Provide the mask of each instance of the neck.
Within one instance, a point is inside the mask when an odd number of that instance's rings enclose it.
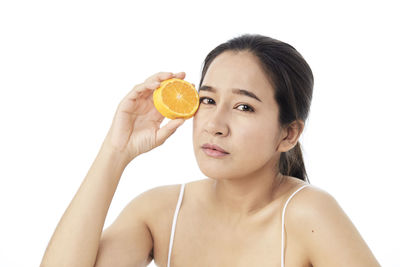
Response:
[[[228,218],[237,218],[248,217],[254,214],[270,203],[275,199],[276,194],[275,194],[281,183],[285,180],[285,176],[284,176],[278,172],[265,173],[265,171],[259,174],[255,174],[242,178],[214,180],[212,181],[211,194],[213,205],[220,214]]]

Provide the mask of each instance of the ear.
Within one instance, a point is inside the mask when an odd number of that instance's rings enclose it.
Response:
[[[282,129],[280,138],[280,142],[278,145],[278,149],[277,147],[278,152],[286,152],[290,150],[295,147],[304,129],[304,123],[302,120],[298,120],[293,122],[289,125]]]

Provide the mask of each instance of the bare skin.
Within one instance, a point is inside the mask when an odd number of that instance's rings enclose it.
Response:
[[[218,105],[203,107],[194,117],[194,147],[199,166],[209,179],[188,183],[178,220],[172,257],[172,266],[227,266],[280,266],[281,225],[280,216],[283,204],[294,190],[302,185],[302,180],[284,176],[277,172],[276,165],[280,152],[288,151],[296,144],[303,127],[301,123],[282,130],[276,122],[277,111],[270,94],[262,94],[262,87],[258,93],[270,105],[256,107],[262,114],[251,116],[241,114],[243,105],[237,110],[237,100],[224,93],[214,97]],[[160,186],[149,190],[134,198],[107,229],[103,230],[106,215],[122,174],[127,165],[138,156],[160,146],[184,121],[179,119],[170,121],[160,128],[163,117],[155,108],[152,101],[152,93],[162,81],[173,77],[184,79],[186,73],[158,73],[148,78],[144,83],[136,85],[119,104],[111,126],[98,154],[76,194],[58,224],[42,259],[41,267],[57,266],[92,267],[147,266],[153,258],[158,266],[166,267],[172,220],[181,185]],[[285,267],[303,266],[334,267],[338,266],[365,267],[380,266],[351,222],[330,195],[314,187],[307,187],[297,194],[288,206],[285,221],[286,236]],[[241,54],[242,58],[232,57],[220,58],[217,70],[230,70],[233,77],[239,77],[235,71],[241,66],[242,82],[256,81],[254,75],[257,68],[250,56]],[[224,163],[205,157],[200,147],[205,141],[212,142],[217,141],[231,153]],[[206,82],[224,91],[235,86],[235,80],[224,74],[207,77]],[[250,137],[246,142],[240,142],[244,137]],[[253,130],[251,125],[260,125]],[[237,68],[228,69],[238,63]],[[242,129],[252,129],[246,132]]]
[[[280,266],[281,248],[281,214],[283,205],[292,192],[306,183],[293,177],[285,177],[287,178],[273,197],[269,205],[247,217],[243,217],[237,220],[230,220],[220,213],[211,202],[209,197],[212,190],[213,180],[207,179],[191,182],[185,185],[184,195],[177,222],[171,258],[171,266]],[[154,240],[154,261],[157,266],[166,266],[168,255],[170,233],[177,200],[181,185],[167,186],[163,189],[174,193],[157,194],[164,199],[159,202],[168,203],[168,207],[153,213],[148,219],[148,224]],[[286,240],[286,259],[285,266],[312,266],[299,241],[289,233]],[[295,200],[298,193],[291,201]],[[306,188],[301,191],[310,190]]]
[[[160,126],[164,118],[154,107],[152,96],[153,91],[158,88],[162,81],[173,77],[183,79],[186,73],[160,72],[148,78],[142,83],[135,86],[122,100],[118,106],[109,130],[97,156],[73,199],[63,215],[54,232],[47,247],[41,263],[41,267],[54,266],[60,267],[64,266],[85,267],[103,265],[109,266],[107,261],[114,260],[112,256],[104,260],[100,260],[99,247],[103,246],[105,236],[102,232],[106,215],[122,174],[127,165],[135,158],[141,154],[145,153],[164,143],[167,138],[172,135],[179,126],[185,121],[181,119],[172,120],[162,127]],[[134,266],[143,266],[152,246],[151,236],[146,231],[144,223],[141,219],[142,212],[140,206],[129,209],[133,219],[131,226],[144,227],[132,233],[136,247],[130,247],[135,251],[130,258],[121,259],[120,264],[126,264],[126,260]],[[119,223],[112,228],[117,230],[111,234],[112,239],[122,240],[116,232],[120,232]],[[117,259],[114,266],[120,266]],[[136,200],[141,201],[139,196]],[[124,244],[126,248],[129,244]]]
[[[215,181],[208,179],[194,181],[186,184],[182,204],[177,221],[171,258],[171,266],[177,267],[184,266],[198,267],[203,266],[241,267],[250,266],[281,266],[281,219],[283,206],[292,193],[306,183],[294,177],[285,177],[284,181],[275,192],[270,203],[250,216],[245,217],[232,221],[216,208],[210,197]],[[333,267],[338,266],[367,267],[376,267],[380,265],[354,225],[337,203],[327,192],[317,187],[310,185],[297,193],[290,201],[285,212],[285,244],[284,259],[286,267],[307,267],[314,266]],[[158,188],[152,194],[152,212],[146,212],[145,221],[154,242],[153,248],[147,262],[154,258],[155,264],[160,267],[166,267],[168,258],[169,242],[173,218],[180,190],[182,185],[170,185]]]

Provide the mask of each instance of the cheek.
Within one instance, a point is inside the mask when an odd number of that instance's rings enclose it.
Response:
[[[198,142],[200,142],[199,138],[201,129],[201,125],[200,127],[199,122],[202,121],[197,119],[199,118],[195,115],[193,118],[192,123],[192,142],[194,146],[198,145]]]
[[[260,127],[254,128],[254,124],[250,127],[241,127],[240,129],[236,129],[234,141],[235,141],[239,144],[238,148],[246,152],[250,155],[252,154],[257,155],[260,153],[268,153],[274,148],[275,144],[274,145],[275,135],[273,129],[266,127]]]
[[[198,130],[198,121],[196,115],[193,117],[192,124],[193,135],[194,137],[197,132]]]
[[[241,162],[239,164],[234,164],[233,168],[237,174],[244,175],[258,169],[272,161],[271,160],[276,154],[276,149],[275,134],[274,129],[266,127],[261,127],[256,130],[252,131],[247,131],[243,129],[239,131],[237,138],[234,138],[236,145],[233,146],[235,149],[233,157],[235,163]]]
[[[202,112],[198,110],[193,117],[193,136],[197,136],[202,133],[200,132],[203,131],[206,124],[208,120],[207,119],[209,116],[204,111]]]

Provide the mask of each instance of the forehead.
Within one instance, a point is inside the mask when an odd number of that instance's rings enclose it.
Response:
[[[260,65],[256,56],[247,51],[234,52],[232,51],[227,51],[217,56],[210,65],[203,80],[202,85],[208,85],[216,88],[218,92],[223,91],[229,91],[233,88],[241,88],[252,92],[258,96],[263,102],[270,102],[273,97],[273,89],[268,77]]]

